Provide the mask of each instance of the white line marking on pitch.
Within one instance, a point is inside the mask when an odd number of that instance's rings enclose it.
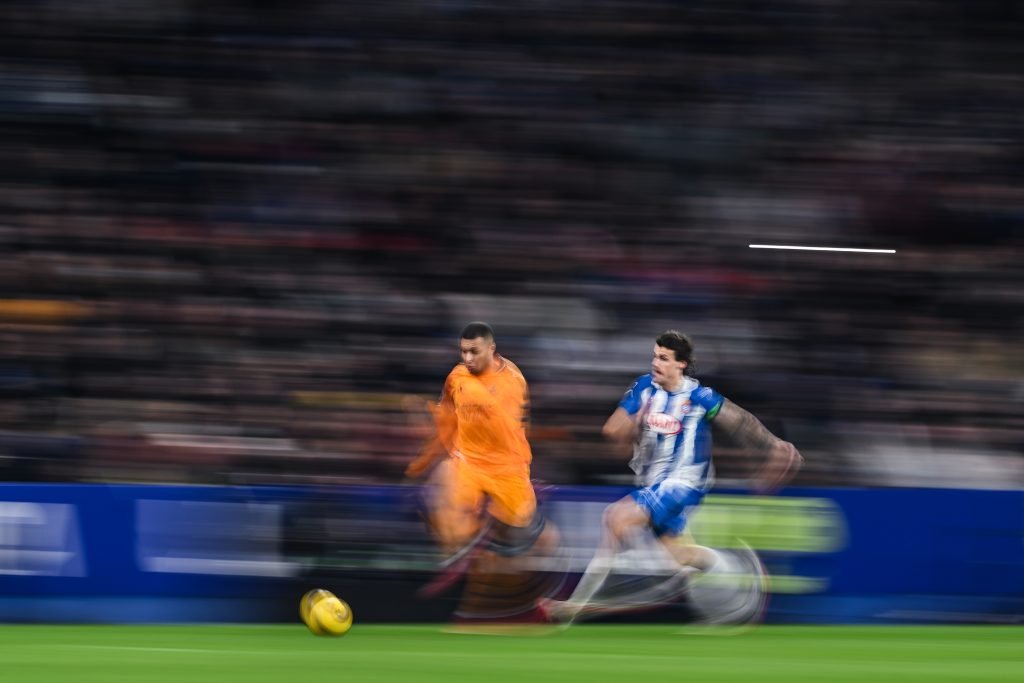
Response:
[[[238,654],[273,654],[273,652],[261,650],[217,649],[187,648],[161,647],[125,646],[91,645],[85,644],[65,644],[64,647],[89,649],[126,651],[155,652],[178,652],[219,654],[223,653]]]

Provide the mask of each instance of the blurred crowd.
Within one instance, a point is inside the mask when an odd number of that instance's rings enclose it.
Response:
[[[468,320],[486,319],[531,383],[535,474],[553,483],[626,483],[628,459],[600,439],[600,426],[632,379],[647,370],[654,336],[671,327],[690,334],[697,348],[696,376],[753,412],[806,455],[802,485],[1021,487],[1024,483],[1023,229],[1024,8],[1013,2],[789,0],[589,0],[326,2],[142,0],[50,1],[0,4],[0,254],[0,479],[278,484],[398,481],[428,431],[422,403],[436,396],[457,357],[457,333]],[[754,466],[751,455],[722,440],[715,457],[721,482],[741,486]],[[895,255],[749,250],[751,242],[896,249]]]

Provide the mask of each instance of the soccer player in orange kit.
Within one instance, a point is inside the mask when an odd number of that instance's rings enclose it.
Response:
[[[437,432],[418,458],[406,469],[406,475],[417,479],[428,473],[437,488],[430,514],[431,526],[448,555],[448,575],[457,563],[465,570],[470,555],[477,555],[477,568],[493,572],[501,557],[514,558],[530,554],[551,554],[558,544],[557,531],[540,513],[530,475],[532,452],[527,437],[529,398],[527,382],[516,364],[497,353],[494,332],[488,323],[472,322],[463,329],[459,342],[461,361],[448,375],[439,403],[431,407]]]

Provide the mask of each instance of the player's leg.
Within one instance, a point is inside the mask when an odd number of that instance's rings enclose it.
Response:
[[[536,495],[526,467],[519,472],[490,477],[484,486],[489,499],[488,511],[493,520],[494,532],[491,537],[489,548],[503,557],[550,556],[557,552],[560,540],[557,528],[538,507]]]
[[[678,564],[685,567],[691,567],[700,571],[707,571],[716,565],[720,560],[720,556],[714,549],[696,544],[691,538],[682,539],[669,535],[661,535],[659,540],[665,548],[675,559]]]
[[[712,572],[729,573],[737,570],[732,556],[709,547],[700,545],[685,531],[689,518],[703,500],[703,492],[673,484],[667,481],[653,487],[642,495],[649,502],[652,518],[652,528],[667,552],[671,554],[679,565],[704,573]]]
[[[720,550],[696,544],[693,538],[683,532],[691,510],[687,509],[672,530],[678,529],[678,533],[664,533],[659,539],[669,553],[682,565],[691,569],[685,587],[688,604],[698,613],[700,621],[710,624],[749,624],[761,618],[766,603],[767,581],[763,567],[755,552],[744,544],[734,550]]]
[[[715,551],[717,561],[708,569],[695,575],[687,588],[688,604],[696,611],[700,623],[722,625],[749,625],[761,619],[767,602],[767,575],[756,553],[744,543],[738,549]]]
[[[609,599],[602,599],[600,607],[604,609],[625,606],[632,608],[656,594],[658,600],[664,600],[666,595],[677,595],[681,568],[691,561],[699,562],[703,558],[697,553],[690,554],[676,549],[670,553],[668,545],[660,542],[661,535],[677,535],[685,527],[685,510],[701,500],[703,492],[669,482],[638,490],[607,508],[603,517],[602,541],[573,594],[564,602],[549,601],[543,605],[555,621],[570,621],[590,606],[612,572],[629,573],[651,573],[665,575],[666,582],[633,594],[624,593]]]
[[[649,523],[649,513],[637,504],[636,500],[630,495],[606,507],[602,517],[602,532],[599,544],[584,573],[570,597],[564,601],[545,600],[540,605],[553,621],[572,621],[591,601],[596,592],[602,587],[614,567],[617,554],[626,544],[627,540],[635,530],[645,528]]]
[[[699,545],[686,530],[689,518],[699,505],[701,497],[683,497],[684,507],[676,516],[661,524],[657,529],[659,541],[681,566],[688,567],[701,572],[720,571],[730,571],[734,569],[732,556],[710,547]]]
[[[436,474],[431,502],[430,520],[432,529],[445,555],[439,566],[438,574],[418,592],[421,597],[434,597],[451,587],[464,575],[481,547],[485,542],[489,531],[484,510],[485,496],[478,471],[458,458],[450,458]]]
[[[486,545],[478,552],[467,581],[464,597],[456,613],[459,618],[470,621],[519,619],[528,617],[538,598],[548,595],[564,580],[564,573],[553,572],[542,562],[557,552],[559,540],[556,526],[547,520],[538,506],[527,468],[521,471],[484,476],[483,487],[489,500],[488,509],[491,519]]]
[[[444,552],[449,556],[455,555],[468,546],[482,531],[484,524],[483,508],[484,504],[484,494],[479,481],[472,469],[457,459],[450,459],[438,465],[430,481],[434,488],[431,497],[431,518],[432,528]]]

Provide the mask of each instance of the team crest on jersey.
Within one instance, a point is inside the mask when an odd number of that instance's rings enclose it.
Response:
[[[673,416],[665,413],[653,413],[648,415],[646,421],[648,429],[656,433],[669,435],[679,433],[682,428],[682,424],[680,420]]]

